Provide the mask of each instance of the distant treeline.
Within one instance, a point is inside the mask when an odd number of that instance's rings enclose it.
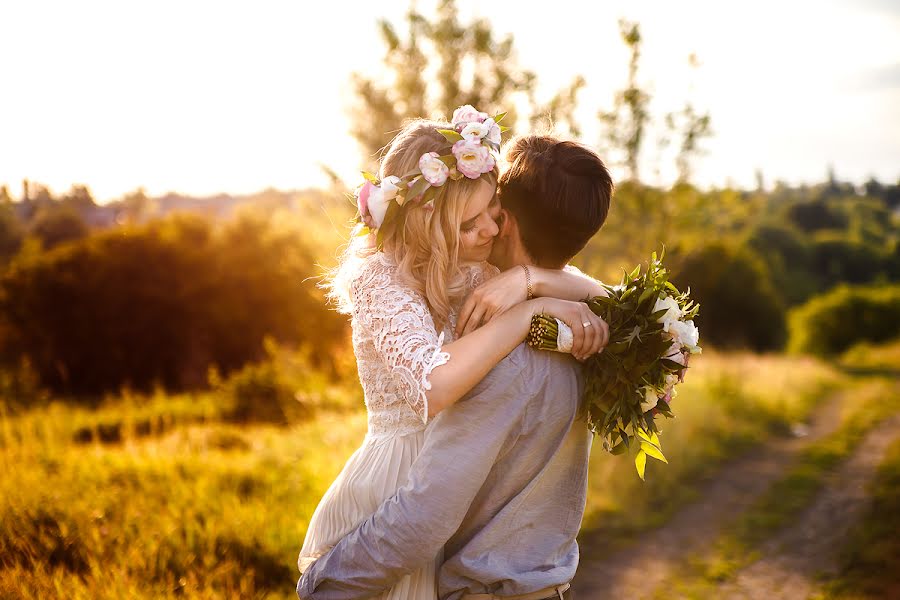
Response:
[[[883,185],[873,180],[860,189],[832,178],[822,184],[794,188],[777,184],[774,190],[747,191],[728,189],[702,191],[685,183],[666,190],[626,182],[618,188],[607,223],[579,259],[588,271],[615,282],[623,269],[646,260],[651,250],[664,243],[668,266],[673,270],[676,286],[688,288],[701,305],[698,321],[704,341],[720,347],[746,347],[759,351],[784,349],[788,337],[787,312],[842,284],[877,286],[900,282],[900,185]]]
[[[264,341],[267,337],[290,346],[314,346],[311,368],[333,370],[335,357],[347,344],[346,318],[327,308],[316,283],[321,271],[316,265],[335,250],[324,253],[316,238],[322,234],[320,217],[306,223],[298,211],[270,210],[264,205],[242,211],[223,221],[188,213],[178,213],[142,224],[127,224],[97,229],[87,228],[78,212],[64,206],[52,207],[59,215],[39,214],[23,226],[28,231],[17,252],[4,267],[0,287],[0,356],[8,369],[22,368],[23,362],[38,375],[41,383],[59,393],[92,394],[116,390],[122,385],[145,390],[157,385],[174,390],[205,386],[211,365],[224,374],[265,356]],[[7,203],[1,210],[9,212],[15,207]]]
[[[205,200],[186,198],[149,199],[139,192],[111,205],[97,206],[83,187],[56,199],[43,189],[41,198],[0,201],[0,357],[5,372],[27,369],[56,393],[93,394],[116,391],[119,387],[185,389],[206,386],[210,366],[224,374],[266,357],[264,339],[305,348],[312,369],[335,373],[346,361],[349,337],[347,319],[327,307],[315,282],[345,240],[352,207],[336,192],[283,193],[271,190],[252,197]],[[788,347],[788,311],[802,314],[791,321],[792,348],[828,354],[858,341],[889,338],[900,334],[897,286],[900,281],[900,187],[871,182],[862,190],[834,180],[816,186],[750,191],[726,189],[704,191],[683,183],[666,190],[625,182],[618,187],[607,224],[575,262],[589,272],[614,284],[623,269],[644,261],[664,244],[674,282],[702,303],[698,320],[704,345],[774,351]],[[881,315],[876,323],[834,328],[832,314],[846,314],[849,306]],[[866,286],[864,292],[845,291],[823,295],[849,284]],[[109,211],[115,217],[96,223],[97,210]],[[830,327],[827,341],[815,332]]]

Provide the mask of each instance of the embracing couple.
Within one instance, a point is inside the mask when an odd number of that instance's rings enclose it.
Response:
[[[368,413],[368,433],[312,515],[298,563],[302,574],[296,589],[300,599],[347,600],[377,597],[394,600],[568,599],[579,556],[576,540],[585,505],[591,434],[578,409],[583,385],[579,361],[604,349],[609,327],[580,300],[605,293],[600,284],[567,264],[606,221],[613,187],[609,173],[598,155],[581,145],[544,136],[525,136],[507,143],[502,171],[495,157],[502,129],[487,115],[467,106],[457,109],[450,122],[415,120],[399,132],[381,161],[380,172],[359,190],[360,219],[371,235],[356,235],[329,280],[329,293],[352,318],[353,344]],[[534,314],[551,314],[574,330],[571,354],[532,350],[524,344]]]

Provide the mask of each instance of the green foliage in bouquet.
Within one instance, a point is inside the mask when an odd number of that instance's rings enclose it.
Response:
[[[583,409],[591,430],[602,439],[604,449],[614,454],[622,454],[631,449],[635,451],[635,466],[643,480],[647,456],[667,462],[661,450],[656,415],[674,418],[669,402],[673,393],[671,381],[683,377],[685,365],[673,359],[686,352],[699,352],[696,341],[685,343],[674,336],[672,322],[687,323],[697,336],[692,321],[700,307],[689,298],[689,291],[682,293],[668,279],[668,273],[654,251],[645,271],[638,265],[631,273],[626,272],[620,285],[614,286],[603,284],[609,295],[591,298],[586,301],[591,310],[606,321],[609,327],[610,339],[604,351],[589,358],[585,363],[585,391]],[[556,350],[560,323],[548,315],[539,315],[534,318],[528,340],[529,345],[539,349]],[[667,297],[675,300],[679,314],[672,316],[671,302]],[[669,302],[669,306],[659,309],[660,301]],[[648,405],[647,396],[652,395],[652,400]]]

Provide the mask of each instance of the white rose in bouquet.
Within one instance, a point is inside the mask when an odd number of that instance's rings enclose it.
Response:
[[[676,299],[670,296],[666,296],[658,298],[651,312],[655,312],[666,309],[666,313],[659,318],[658,322],[663,324],[663,330],[669,332],[671,325],[682,318],[682,312]]]
[[[675,321],[669,325],[669,332],[675,342],[688,349],[693,353],[700,349],[698,348],[699,338],[699,330],[694,324],[692,320],[686,321]]]

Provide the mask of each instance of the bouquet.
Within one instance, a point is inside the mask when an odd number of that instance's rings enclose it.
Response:
[[[661,447],[657,417],[674,418],[670,403],[677,394],[675,386],[683,380],[690,354],[700,354],[699,331],[693,322],[700,306],[689,299],[689,291],[682,293],[668,280],[668,273],[654,251],[646,269],[642,274],[640,265],[624,276],[621,284],[614,286],[603,284],[609,295],[585,300],[592,311],[606,321],[609,327],[609,342],[604,351],[587,359],[585,363],[585,393],[582,404],[591,430],[602,439],[604,449],[618,455],[634,449],[637,473],[643,479],[648,456],[667,463]],[[548,315],[541,314],[533,318],[527,341],[532,348],[564,352],[571,351],[571,331],[566,324]]]

